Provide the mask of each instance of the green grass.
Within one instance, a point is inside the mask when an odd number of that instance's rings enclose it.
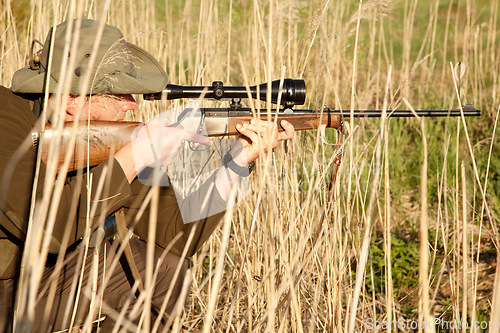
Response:
[[[394,296],[399,305],[400,310],[406,318],[416,319],[416,314],[414,310],[418,307],[418,272],[419,252],[418,233],[413,232],[408,235],[399,236],[395,235],[391,239],[392,250],[391,255],[392,265],[393,287],[396,292]],[[383,242],[382,235],[378,235],[373,241],[370,250],[370,269],[365,280],[365,286],[369,294],[374,293],[384,295],[386,288],[385,276],[386,272],[384,257],[385,250],[383,246]],[[373,270],[373,275],[370,274]]]

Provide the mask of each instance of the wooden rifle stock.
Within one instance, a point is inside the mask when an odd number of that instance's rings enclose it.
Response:
[[[133,131],[143,123],[135,122],[97,121],[88,122],[81,122],[77,125],[76,134],[72,134],[74,122],[66,122],[61,131],[54,128],[48,123],[42,133],[32,133],[33,137],[34,145],[42,148],[41,155],[42,161],[47,165],[49,157],[49,149],[52,147],[57,148],[59,152],[57,163],[59,171],[69,150],[69,146],[72,135],[75,135],[75,145],[72,150],[72,154],[68,171],[71,171],[89,166],[97,165],[108,159],[110,155],[117,151],[130,142]],[[41,137],[43,141],[43,146],[39,146]]]
[[[69,167],[69,171],[99,164],[108,159],[110,155],[119,150],[131,141],[133,131],[143,123],[134,122],[90,121],[78,123],[75,136],[76,141]],[[185,112],[179,116],[179,123],[183,124],[187,117],[194,114],[193,118],[204,127],[204,132],[210,137],[218,137],[239,134],[235,125],[250,121],[254,116],[250,108],[240,108],[236,110],[229,108],[202,108],[194,112]],[[339,129],[342,125],[342,119],[350,115],[350,110],[333,110],[325,107],[320,110],[293,110],[289,109],[281,110],[278,114],[278,120],[285,120],[292,124],[296,130],[304,130],[315,129],[322,125],[331,128]],[[69,121],[60,132],[48,124],[42,133],[32,132],[35,146],[39,145],[40,137],[43,137],[42,160],[46,165],[49,158],[49,147],[55,147],[59,150],[58,169],[62,166],[72,134],[74,123]],[[482,113],[471,105],[467,105],[461,110],[419,110],[415,111],[417,115],[427,117],[435,117],[458,116],[463,112],[465,116],[478,116]],[[382,113],[380,110],[353,110],[354,117],[380,117]],[[404,110],[386,111],[390,117],[413,117],[413,112]],[[276,112],[272,112],[269,118],[266,112],[261,111],[259,115],[261,120],[275,121]],[[60,138],[58,147],[53,141]],[[277,121],[279,130],[283,130]]]

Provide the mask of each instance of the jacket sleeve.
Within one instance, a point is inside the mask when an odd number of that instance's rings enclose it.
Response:
[[[37,153],[31,141],[31,132],[36,123],[36,118],[31,111],[31,106],[29,101],[14,94],[7,88],[0,87],[0,99],[2,103],[0,111],[0,208],[18,230],[20,235],[24,235],[27,231],[36,166],[36,159]],[[87,223],[87,210],[88,206],[95,213],[92,221],[95,226],[103,218],[121,207],[131,196],[130,187],[120,166],[116,161],[112,160],[90,170],[92,182],[89,187],[86,173],[70,175],[66,180],[59,197],[55,198],[53,194],[53,188],[44,189],[46,173],[45,166],[41,165],[37,184],[36,197],[37,205],[43,200],[50,200],[52,205],[57,205],[57,210],[50,249],[50,253],[56,253],[59,249],[65,230],[70,229],[70,244],[83,236]],[[101,193],[97,195],[100,180],[104,180]],[[48,219],[42,217],[34,220],[37,224]],[[86,199],[89,192],[90,202]]]
[[[197,252],[217,227],[223,216],[227,206],[215,186],[215,172],[196,192],[183,199],[177,196],[172,186],[159,186],[159,197],[156,226],[156,244],[164,248],[170,245],[173,239],[179,236],[178,240],[173,244],[171,251],[180,256],[187,245],[187,256],[191,256]],[[143,239],[147,239],[148,235],[149,222],[152,206],[148,201],[148,193],[153,188],[142,184],[139,180],[134,180],[131,185],[132,195],[131,205],[126,207],[126,213],[128,225],[134,228],[134,232]],[[188,243],[191,233],[193,239]]]

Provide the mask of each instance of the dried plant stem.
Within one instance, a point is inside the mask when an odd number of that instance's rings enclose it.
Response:
[[[215,308],[219,293],[219,288],[221,283],[222,275],[224,269],[224,265],[227,247],[230,233],[231,225],[231,216],[232,210],[231,208],[226,216],[225,214],[223,229],[223,237],[220,249],[217,258],[217,262],[215,270],[215,274],[213,284],[211,289],[209,301],[208,306],[205,317],[205,320],[203,328],[203,333],[210,332],[212,323],[214,316],[213,316]],[[229,206],[232,207],[234,203],[234,192],[229,199]]]
[[[385,273],[386,285],[385,298],[386,296],[386,303],[387,321],[390,322],[393,320],[393,315],[395,315],[392,270],[392,246],[391,241],[392,237],[391,230],[391,204],[390,183],[389,179],[390,175],[389,162],[389,127],[388,124],[385,128],[385,138],[387,138],[384,142],[384,196],[385,202],[384,213],[384,248],[385,256],[384,260],[386,269]]]
[[[467,126],[463,112],[460,96],[456,79],[457,77],[451,62],[450,65],[454,80],[454,84],[456,95],[462,114],[460,118],[464,127],[464,131],[467,141],[469,151],[472,162],[474,174],[477,182],[477,187],[478,185],[485,207],[492,229],[496,231],[497,229],[493,222],[490,210],[486,200],[485,193],[481,184],[478,171],[476,162],[475,160],[471,142],[467,128]]]
[[[430,322],[434,322],[430,314],[429,293],[429,257],[428,234],[428,230],[429,226],[428,221],[428,192],[427,169],[428,152],[427,151],[427,140],[425,134],[425,122],[423,117],[421,121],[423,155],[423,159],[421,169],[421,181],[420,185],[421,199],[420,240],[419,281],[419,321]],[[433,328],[429,329],[426,325],[425,327],[424,332],[434,332]]]
[[[495,326],[490,327],[489,333],[496,333],[500,332],[500,275],[500,256],[497,256],[497,262],[495,278],[494,283],[494,287],[492,296],[492,300],[491,315],[490,320],[494,323],[496,323]]]
[[[348,132],[351,133],[353,132],[354,124],[354,117],[355,99],[356,85],[357,65],[358,47],[360,28],[361,16],[362,0],[359,0],[358,7],[358,12],[356,24],[356,29],[354,51],[352,65],[351,89],[350,102],[350,111],[349,126]],[[354,170],[354,139],[352,135],[349,141],[349,170]],[[348,189],[347,194],[349,195],[351,194],[352,186],[351,179],[349,176]],[[351,330],[355,328],[353,327],[349,328],[347,320],[345,323],[345,329]],[[347,203],[349,205],[351,201],[351,198],[348,198]],[[348,214],[352,213],[348,206]]]
[[[462,313],[461,318],[464,322],[467,318],[468,287],[468,251],[467,228],[467,190],[465,176],[465,166],[462,160],[461,167],[461,172],[462,194],[462,225],[461,229],[462,239]],[[465,327],[461,329],[465,333]]]
[[[354,332],[357,308],[362,285],[364,281],[365,271],[369,250],[369,246],[371,239],[373,213],[375,206],[376,199],[378,191],[380,176],[381,155],[382,145],[384,140],[385,128],[387,120],[387,104],[388,90],[390,85],[391,73],[392,68],[390,66],[386,88],[386,93],[382,110],[382,115],[380,121],[380,125],[377,142],[375,149],[374,173],[371,185],[369,202],[366,210],[366,214],[364,230],[361,247],[360,249],[354,290],[353,290],[351,307],[350,309],[348,323],[348,332],[350,333]]]

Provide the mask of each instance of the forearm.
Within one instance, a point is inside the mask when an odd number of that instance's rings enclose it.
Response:
[[[115,159],[120,165],[127,180],[129,184],[137,177],[137,167],[134,160],[132,151],[132,147],[129,143],[128,145],[126,145],[115,154]]]
[[[227,167],[223,166],[216,171],[215,180],[215,184],[220,196],[224,201],[228,201],[231,193],[234,187],[239,185],[241,181],[241,176],[237,174],[233,171]],[[235,189],[238,191],[238,187]]]
[[[235,191],[240,191],[242,190],[240,186],[241,185],[242,177],[230,168],[226,166],[222,166],[216,171],[216,175],[215,179],[216,187],[220,195],[223,200],[227,201],[234,187],[237,186]],[[243,144],[238,140],[235,145],[228,154],[232,155],[232,159],[235,164],[240,167],[247,167],[249,163],[247,155],[244,150]]]

